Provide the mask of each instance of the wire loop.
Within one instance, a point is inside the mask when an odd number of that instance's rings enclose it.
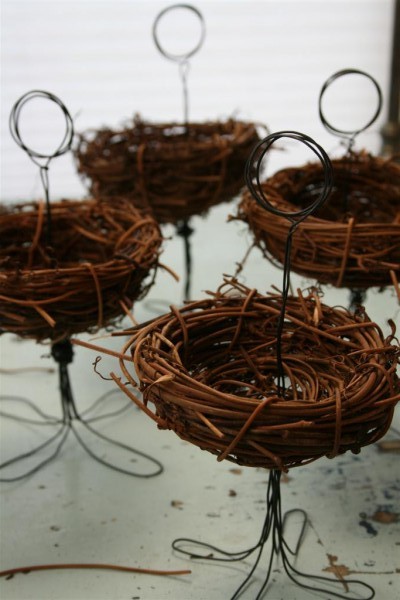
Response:
[[[44,166],[48,166],[49,162],[54,158],[60,156],[70,150],[72,143],[74,132],[73,121],[71,116],[66,107],[58,97],[49,92],[41,90],[32,90],[23,95],[19,99],[14,105],[10,113],[9,122],[10,133],[14,140],[28,155],[38,166],[42,166],[36,159],[48,159]],[[35,150],[31,148],[23,141],[20,130],[19,121],[22,109],[28,101],[34,98],[45,98],[55,103],[60,107],[65,119],[66,127],[64,135],[61,142],[53,154],[46,154]]]
[[[334,135],[349,138],[351,144],[357,135],[370,127],[376,120],[381,112],[383,100],[382,92],[380,87],[376,80],[368,73],[358,69],[348,68],[337,72],[327,79],[323,85],[320,92],[318,105],[319,111],[319,116],[322,123],[327,130]],[[323,112],[322,105],[322,100],[327,89],[338,79],[347,75],[360,75],[365,77],[371,81],[376,90],[378,103],[375,111],[369,121],[362,127],[358,129],[352,130],[341,129],[332,125],[326,118]]]
[[[204,42],[206,31],[204,18],[198,9],[188,4],[176,4],[165,8],[158,14],[154,22],[152,30],[153,38],[157,48],[162,55],[168,59],[180,63],[185,62],[200,49]],[[159,40],[157,29],[161,19],[169,12],[178,8],[186,9],[193,12],[199,19],[201,28],[200,39],[194,47],[186,53],[176,54],[169,52],[163,47]]]
[[[308,135],[295,131],[288,130],[270,134],[259,142],[253,149],[246,164],[245,171],[245,181],[253,197],[259,205],[275,215],[284,217],[294,222],[296,218],[299,218],[299,222],[315,212],[318,208],[324,204],[330,194],[333,183],[333,171],[331,162],[325,150]],[[260,175],[262,160],[274,142],[282,138],[290,138],[304,143],[318,158],[321,162],[324,170],[324,178],[320,194],[317,197],[309,206],[302,208],[297,211],[287,212],[283,211],[272,205],[264,193]]]
[[[327,199],[331,192],[333,184],[333,171],[332,164],[325,150],[309,136],[296,131],[280,131],[269,135],[262,140],[253,148],[245,167],[245,180],[250,192],[257,203],[266,210],[278,216],[284,217],[292,223],[289,229],[285,247],[285,253],[283,269],[282,302],[277,328],[276,356],[277,360],[277,387],[278,395],[284,395],[286,386],[285,379],[285,373],[282,354],[282,337],[284,326],[286,308],[290,285],[291,261],[291,253],[293,236],[299,224],[318,209]],[[320,193],[310,205],[295,211],[283,211],[273,205],[264,194],[260,173],[263,158],[275,141],[282,138],[290,138],[304,143],[309,149],[313,151],[322,163],[324,179]]]
[[[52,241],[52,232],[51,215],[49,193],[49,178],[48,171],[51,160],[66,153],[71,147],[74,134],[73,120],[69,112],[66,107],[60,99],[52,93],[42,90],[33,90],[26,93],[17,100],[11,111],[9,119],[9,128],[12,137],[19,147],[23,149],[29,157],[40,169],[40,176],[45,196],[46,206],[46,237],[47,245],[51,247]],[[55,103],[60,107],[65,118],[66,129],[62,140],[54,152],[50,154],[36,151],[23,142],[20,130],[19,121],[22,109],[28,101],[34,98],[45,98]]]

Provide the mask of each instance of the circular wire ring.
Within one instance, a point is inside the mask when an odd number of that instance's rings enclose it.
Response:
[[[295,131],[280,131],[269,135],[256,144],[251,153],[247,161],[245,169],[245,180],[251,194],[258,204],[262,207],[275,215],[284,217],[290,220],[296,217],[303,219],[315,212],[326,200],[330,194],[333,183],[333,171],[332,164],[325,150],[316,142],[310,137],[302,133]],[[297,211],[283,211],[272,205],[263,192],[260,176],[260,170],[262,161],[265,155],[274,142],[282,138],[290,138],[304,143],[318,158],[321,162],[323,167],[324,177],[322,188],[318,197],[308,206]],[[255,176],[253,175],[254,171],[255,166]]]
[[[369,74],[363,71],[356,69],[350,68],[341,70],[332,75],[323,85],[320,92],[318,105],[319,111],[319,116],[322,123],[327,130],[335,135],[343,135],[353,137],[364,131],[375,122],[381,112],[383,100],[382,92],[380,87],[376,80]],[[376,89],[378,101],[377,107],[371,119],[367,123],[367,124],[359,129],[353,130],[345,130],[334,127],[326,118],[322,109],[322,100],[326,91],[332,83],[341,77],[346,75],[350,75],[352,74],[360,75],[364,76],[370,80]]]
[[[198,9],[188,4],[175,4],[164,9],[159,13],[154,22],[152,30],[153,39],[160,53],[168,59],[177,62],[182,62],[188,59],[196,53],[200,49],[204,42],[206,31],[204,18]],[[193,49],[186,53],[178,54],[174,54],[169,52],[164,49],[158,39],[157,28],[162,17],[170,11],[177,8],[183,8],[192,11],[199,19],[201,27],[200,38],[198,42]]]
[[[9,126],[11,135],[15,142],[29,155],[32,160],[36,158],[47,159],[49,163],[51,159],[59,156],[67,152],[71,147],[74,134],[73,120],[69,112],[66,107],[58,97],[49,92],[41,90],[32,90],[23,95],[19,99],[14,105],[11,111],[9,119]],[[45,98],[54,102],[60,107],[65,118],[66,128],[64,135],[61,142],[53,154],[49,154],[35,151],[24,143],[21,136],[19,125],[20,114],[22,109],[29,100],[37,97],[41,98]]]

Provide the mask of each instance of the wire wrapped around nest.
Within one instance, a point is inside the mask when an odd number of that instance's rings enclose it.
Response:
[[[136,117],[132,124],[121,130],[104,129],[81,135],[76,154],[79,172],[89,181],[92,194],[111,198],[116,195],[128,195],[137,206],[150,206],[158,223],[176,222],[187,218],[194,214],[202,214],[215,204],[230,200],[239,193],[244,184],[243,178],[244,166],[250,151],[259,138],[254,124],[231,119],[225,122],[189,123],[187,127],[178,123],[161,124],[147,123]]]
[[[51,202],[52,248],[46,245],[44,203],[24,203],[0,208],[0,330],[13,332],[23,337],[58,340],[76,333],[106,326],[125,313],[121,304],[131,306],[132,301],[145,294],[153,281],[145,282],[146,277],[156,268],[162,240],[158,225],[152,217],[134,208],[130,202],[119,198],[112,206],[92,200]]]
[[[329,199],[316,213],[300,224],[293,238],[291,265],[293,271],[322,283],[342,287],[365,289],[374,286],[384,286],[396,281],[400,271],[400,164],[395,161],[372,156],[362,151],[332,161],[334,172],[334,187]],[[318,193],[323,181],[323,170],[320,164],[311,163],[299,168],[289,168],[281,170],[262,184],[263,193],[273,205],[286,213],[310,204]],[[268,212],[256,203],[248,191],[243,194],[237,218],[247,222],[254,235],[256,245],[274,262],[282,264],[284,259],[285,245],[291,223],[286,219]]]
[[[281,306],[281,293],[274,293],[264,296],[233,281],[227,281],[211,298],[189,304],[135,328],[120,357],[123,375],[133,387],[137,385],[129,367],[130,353],[144,399],[142,404],[123,382],[113,374],[114,381],[164,429],[172,429],[182,438],[218,456],[218,460],[226,459],[243,465],[284,470],[310,462],[324,456],[332,457],[350,450],[357,453],[361,447],[374,442],[384,435],[390,424],[395,404],[400,398],[400,387],[396,371],[400,350],[393,334],[385,340],[379,327],[362,312],[355,315],[343,308],[331,308],[323,304],[315,291],[288,298],[282,342],[282,355],[287,389],[282,397],[277,394],[276,330]],[[147,406],[149,402],[155,404],[155,414]]]

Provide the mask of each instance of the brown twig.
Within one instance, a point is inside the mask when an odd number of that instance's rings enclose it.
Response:
[[[122,572],[136,573],[160,576],[177,576],[190,574],[191,570],[162,570],[133,567],[129,567],[109,564],[89,563],[70,563],[64,564],[35,565],[8,569],[0,571],[0,577],[5,577],[9,578],[17,574],[27,574],[36,571],[50,570],[71,569],[81,569],[112,570]]]

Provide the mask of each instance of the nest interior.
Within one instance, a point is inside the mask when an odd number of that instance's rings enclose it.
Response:
[[[51,244],[48,243],[46,210],[42,201],[5,206],[0,209],[0,330],[11,332],[40,341],[48,338],[55,341],[83,331],[91,331],[110,324],[125,314],[121,303],[131,308],[132,301],[145,294],[151,282],[146,278],[157,265],[162,240],[159,228],[153,217],[138,210],[122,197],[111,206],[94,200],[51,202]]]
[[[359,152],[333,161],[334,181],[333,191],[327,202],[298,226],[293,238],[291,261],[293,271],[323,283],[341,287],[366,289],[375,286],[384,286],[396,281],[400,273],[400,163]],[[282,169],[262,184],[263,193],[274,206],[285,212],[291,212],[310,205],[321,190],[323,179],[323,170],[320,164],[311,163],[302,167]],[[290,222],[285,218],[268,212],[258,205],[249,192],[244,192],[237,218],[247,222],[254,235],[255,242],[270,260],[278,264],[283,264],[285,248]]]
[[[137,116],[132,123],[119,130],[103,129],[81,135],[75,153],[79,172],[88,180],[92,195],[112,198],[117,195],[128,195],[137,206],[150,207],[158,223],[176,222],[207,211],[213,205],[230,200],[239,193],[244,184],[243,176],[245,163],[253,146],[259,139],[255,124],[232,119],[222,122],[190,123],[186,126],[178,123],[157,124],[145,122]]]
[[[182,438],[218,456],[218,460],[226,459],[244,465],[284,470],[313,461],[322,456],[332,457],[347,451],[358,452],[362,446],[375,442],[388,430],[396,402],[400,399],[400,389],[396,368],[399,358],[399,346],[395,339],[394,324],[391,336],[385,339],[380,329],[361,311],[356,316],[345,309],[331,308],[323,304],[315,291],[288,298],[282,342],[282,356],[286,382],[284,394],[278,394],[276,333],[282,298],[279,293],[263,296],[230,280],[209,298],[186,305],[137,328],[124,348],[124,357],[131,352],[135,375],[131,375],[130,362],[120,359],[124,376],[133,386],[137,375],[143,395],[142,408],[163,428],[172,429]],[[128,393],[129,388],[116,379],[122,389]],[[147,408],[150,401],[154,406],[154,413]]]

